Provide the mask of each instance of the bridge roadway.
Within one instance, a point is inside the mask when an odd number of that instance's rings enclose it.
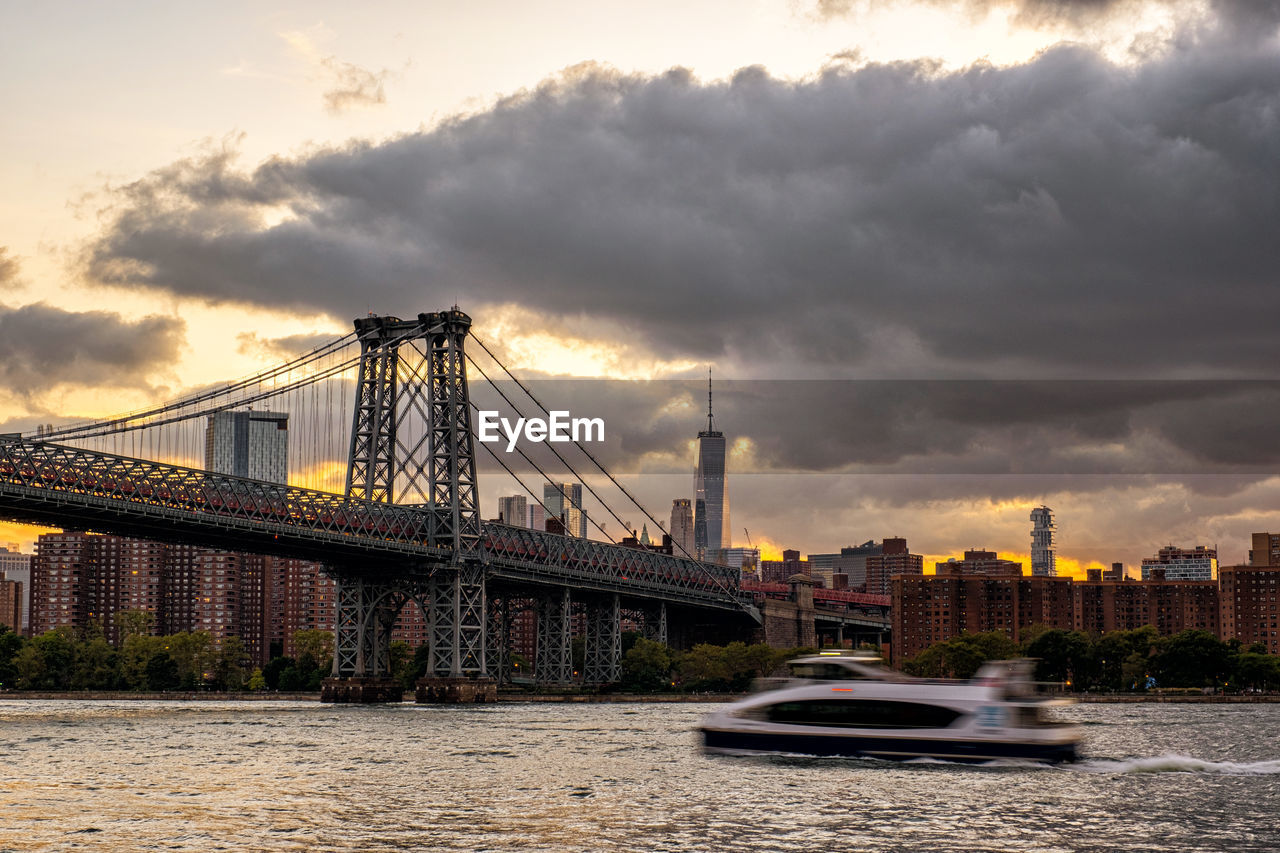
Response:
[[[336,494],[257,481],[6,435],[0,437],[0,517],[11,520],[318,561],[375,578],[427,578],[434,568],[450,563],[453,545],[436,538],[441,525],[435,509],[424,505],[399,505],[347,498]],[[755,613],[751,594],[740,591],[736,570],[679,558],[670,555],[487,522],[482,527],[482,559],[489,577],[532,587],[570,587],[727,611]]]

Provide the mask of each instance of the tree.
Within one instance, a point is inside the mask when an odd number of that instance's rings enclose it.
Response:
[[[246,648],[240,637],[232,635],[224,638],[216,653],[214,665],[214,680],[219,689],[231,691],[238,691],[243,689],[245,677]]]
[[[1280,688],[1280,657],[1250,650],[1237,654],[1234,659],[1232,679],[1237,686],[1246,689],[1267,691]]]
[[[178,669],[179,687],[183,689],[196,689],[204,684],[206,673],[212,673],[214,651],[211,634],[205,632],[182,632],[164,638],[165,644]]]
[[[5,626],[0,626],[0,689],[14,687],[17,677],[17,672],[13,661],[25,643],[22,637]]]
[[[267,687],[262,668],[255,668],[252,673],[246,686],[248,690],[256,692],[263,692]]]
[[[283,675],[286,670],[291,670],[296,681],[297,675],[296,660],[291,657],[278,657],[271,660],[261,670],[265,683],[266,689],[277,690],[286,689],[281,686]]]
[[[17,684],[22,689],[66,690],[70,687],[74,668],[75,652],[75,642],[70,629],[65,627],[49,631],[25,643],[14,660],[14,666],[17,671]]]
[[[1092,685],[1093,664],[1092,645],[1087,635],[1081,632],[1050,629],[1042,632],[1026,645],[1025,654],[1029,657],[1038,659],[1035,676],[1039,680],[1065,683],[1080,691]]]
[[[332,632],[312,629],[294,631],[293,635],[294,647],[297,653],[297,658],[301,668],[305,658],[310,657],[312,669],[319,669],[327,672],[332,666],[334,650],[334,640]]]
[[[137,691],[163,689],[152,686],[148,678],[148,671],[152,658],[162,654],[168,655],[168,638],[158,637],[142,634],[132,634],[123,641],[118,652],[120,686],[124,689]]]
[[[402,640],[392,640],[389,647],[389,666],[392,677],[396,679],[407,689],[413,689],[417,679],[413,674],[414,666],[414,652],[408,643]]]
[[[726,648],[707,644],[698,644],[689,652],[680,658],[676,667],[681,683],[685,689],[696,692],[725,691],[729,689],[732,676],[728,665]]]
[[[986,661],[1020,657],[1020,649],[1004,632],[993,631],[979,634],[962,634],[934,644],[904,664],[904,671],[918,676],[935,677],[971,678]]]
[[[128,637],[136,635],[151,635],[155,619],[154,614],[149,611],[137,609],[119,611],[113,615],[113,621],[120,643],[124,642]]]
[[[1230,670],[1227,646],[1208,630],[1187,630],[1167,639],[1153,661],[1153,665],[1158,683],[1162,686],[1202,687],[1219,685],[1229,676]]]
[[[71,684],[72,689],[87,690],[107,690],[115,687],[118,679],[118,653],[102,636],[97,636],[76,644],[75,651],[74,667]]]
[[[663,644],[638,637],[632,647],[623,655],[621,685],[623,689],[640,693],[659,692],[671,689],[671,677],[674,660],[671,649]]]
[[[146,689],[154,691],[168,691],[176,689],[181,684],[177,664],[166,649],[160,647],[153,650],[145,666],[145,683]]]

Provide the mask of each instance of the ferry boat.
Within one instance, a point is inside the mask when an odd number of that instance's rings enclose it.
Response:
[[[1054,763],[1076,760],[1081,733],[1077,726],[1053,720],[1046,711],[1051,707],[1071,704],[1071,700],[1040,694],[1032,680],[1032,660],[989,661],[970,680],[917,678],[886,668],[874,653],[823,653],[789,661],[790,678],[765,680],[760,691],[707,716],[700,726],[705,751],[724,753],[778,753],[894,759],[932,758],[949,761],[974,762],[1015,759]]]

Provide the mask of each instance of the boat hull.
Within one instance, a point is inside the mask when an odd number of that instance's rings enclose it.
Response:
[[[999,760],[1026,760],[1051,763],[1071,762],[1078,759],[1075,741],[1058,743],[985,740],[967,740],[893,735],[823,734],[736,731],[722,729],[702,728],[704,748],[710,752],[740,753],[744,752],[793,754],[825,756],[862,757],[896,760],[923,758],[972,763],[980,763]]]

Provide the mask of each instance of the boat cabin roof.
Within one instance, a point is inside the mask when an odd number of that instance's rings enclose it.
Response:
[[[904,675],[886,667],[879,655],[869,652],[822,653],[794,659],[788,662],[791,677],[796,678],[818,680],[840,680],[863,679],[887,681],[911,680],[909,676]]]

